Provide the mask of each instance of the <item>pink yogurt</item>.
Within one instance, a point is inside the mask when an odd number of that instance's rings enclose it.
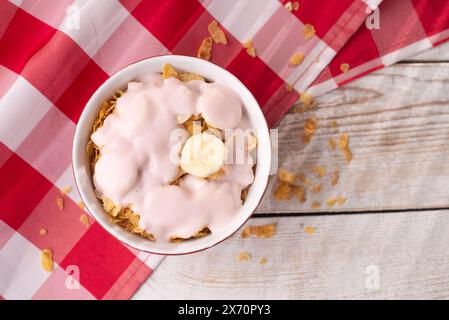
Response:
[[[207,123],[219,129],[250,129],[249,120],[236,93],[224,85],[196,80],[187,82],[182,82],[175,78],[162,79],[160,74],[154,74],[137,81],[128,83],[128,88],[122,97],[118,99],[114,112],[105,119],[104,125],[91,135],[93,142],[101,148],[101,156],[96,164],[93,179],[96,190],[117,204],[130,207],[141,217],[140,226],[154,235],[157,241],[169,241],[171,236],[188,238],[207,226],[214,233],[225,227],[234,219],[242,205],[241,192],[254,181],[252,162],[226,164],[225,169],[226,174],[214,180],[202,179],[186,173],[179,186],[168,184],[178,175],[179,161],[179,152],[188,134],[177,120],[178,116],[201,114]]]

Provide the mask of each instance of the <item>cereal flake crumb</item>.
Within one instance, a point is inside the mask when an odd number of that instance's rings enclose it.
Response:
[[[288,11],[292,12],[293,10],[293,5],[291,1],[289,1],[285,3],[285,7]]]
[[[292,197],[292,188],[290,184],[286,183],[280,182],[274,193],[274,199],[278,201],[285,200],[290,200]]]
[[[303,141],[306,144],[310,143],[311,139],[315,132],[317,127],[317,122],[315,118],[313,117],[308,119],[307,119],[304,124],[303,135],[302,133]]]
[[[278,176],[280,181],[283,182],[291,184],[294,184],[296,178],[296,174],[289,171],[283,168],[282,167],[279,171]]]
[[[84,209],[85,207],[85,206],[84,202],[80,200],[81,201],[77,202],[77,206],[81,209]]]
[[[337,198],[329,198],[326,202],[327,206],[332,207],[337,203]]]
[[[49,249],[43,249],[41,252],[41,265],[42,269],[48,272],[51,272],[53,269],[53,252]]]
[[[64,187],[60,189],[60,193],[63,195],[66,195],[71,192],[72,188],[71,186],[64,186]]]
[[[316,31],[313,25],[309,24],[305,24],[303,30],[303,34],[305,39],[307,40],[311,38],[315,35]]]
[[[305,228],[303,229],[305,233],[309,235],[313,235],[315,233],[316,229],[315,227],[309,226],[305,226],[307,227],[303,227]]]
[[[293,191],[294,195],[298,200],[300,203],[304,203],[306,200],[306,193],[305,189],[301,186],[295,186]]]
[[[316,166],[312,168],[312,171],[316,173],[321,177],[324,177],[326,174],[326,168],[324,168],[326,167]]]
[[[346,202],[346,197],[342,196],[338,196],[337,199],[337,204],[342,205]]]
[[[337,128],[338,124],[336,120],[332,120],[331,122],[331,126],[334,128]]]
[[[59,209],[62,210],[64,209],[64,199],[60,197],[57,197],[56,200],[56,204]]]
[[[340,66],[340,70],[344,73],[348,73],[350,69],[350,65],[347,63],[342,63]]]
[[[314,103],[314,97],[310,94],[305,92],[301,92],[300,94],[299,101],[303,103],[306,108],[310,108],[313,107]]]
[[[284,87],[285,87],[286,92],[291,93],[293,92],[293,86],[290,84],[286,83]]]
[[[266,257],[263,258],[262,257],[259,261],[259,264],[263,265],[267,264],[268,261]]]
[[[336,185],[338,183],[339,179],[339,170],[338,168],[332,173],[331,180],[331,185]]]
[[[87,215],[88,214],[81,214],[80,217],[80,222],[85,226],[88,228],[90,227],[89,219]]]
[[[312,189],[312,190],[314,193],[318,193],[320,192],[322,187],[321,186],[320,184],[316,184],[318,185],[314,185]]]
[[[321,208],[321,204],[319,202],[315,201],[312,203],[312,207],[313,209],[317,209]]]
[[[241,236],[243,238],[247,238],[251,235],[255,235],[257,239],[258,238],[269,238],[273,237],[276,231],[276,224],[266,224],[268,225],[250,226],[247,227],[242,231]]]
[[[48,232],[47,229],[43,228],[41,228],[39,232],[40,235],[43,236],[47,235]]]
[[[225,34],[223,30],[219,27],[217,22],[214,19],[208,26],[208,30],[214,42],[220,44],[226,45],[227,43],[227,39]]]
[[[340,149],[343,153],[344,154],[347,161],[348,162],[350,162],[352,159],[352,153],[349,147],[349,138],[348,134],[344,133],[340,135],[339,141],[339,145]]]
[[[211,53],[213,44],[213,40],[212,37],[207,37],[205,38],[204,38],[198,50],[197,57],[206,60],[210,60],[211,58]]]
[[[237,260],[241,262],[242,261],[247,261],[251,260],[251,254],[249,252],[243,251],[239,253],[237,257]]]
[[[329,138],[328,143],[329,148],[332,150],[336,150],[336,143],[335,139],[331,138]]]
[[[292,55],[289,61],[289,63],[291,66],[295,66],[295,67],[300,65],[304,60],[305,55],[301,52],[299,52]]]

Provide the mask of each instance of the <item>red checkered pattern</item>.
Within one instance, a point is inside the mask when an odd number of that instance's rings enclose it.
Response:
[[[128,299],[160,262],[161,257],[145,254],[127,247],[113,238],[91,219],[89,229],[80,222],[80,215],[85,213],[76,204],[80,199],[75,190],[64,196],[66,206],[62,212],[55,204],[56,197],[61,196],[59,189],[68,185],[74,186],[71,164],[71,141],[77,121],[88,99],[107,77],[129,64],[147,57],[171,53],[195,56],[202,39],[208,35],[207,25],[215,19],[227,33],[228,45],[213,47],[212,61],[233,73],[251,90],[261,106],[270,126],[275,126],[298,98],[298,92],[308,91],[316,95],[326,92],[369,72],[391,64],[412,54],[440,43],[449,38],[449,6],[445,0],[384,0],[380,6],[380,29],[368,29],[363,22],[381,0],[335,0],[329,1],[301,0],[299,10],[290,12],[283,5],[288,1],[268,0],[113,0],[107,1],[66,0],[54,2],[34,0],[0,1],[0,298],[9,299]],[[54,251],[55,270],[47,273],[40,266],[40,250],[50,248]],[[287,63],[295,52],[303,52],[306,58],[299,67],[291,67]],[[258,57],[249,57],[241,42],[253,39]],[[305,24],[312,24],[317,32],[311,39],[305,40],[301,33]],[[349,72],[343,73],[340,67],[344,62],[350,65]],[[290,93],[285,90],[285,84],[293,85],[296,90]],[[48,230],[46,237],[39,234],[41,227]]]

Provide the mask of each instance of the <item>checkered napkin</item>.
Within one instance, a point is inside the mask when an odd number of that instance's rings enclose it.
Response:
[[[71,164],[71,145],[76,123],[89,97],[108,77],[125,66],[143,58],[170,53],[196,56],[199,45],[208,34],[208,24],[215,19],[227,34],[228,45],[214,45],[211,61],[234,73],[252,92],[261,106],[270,125],[275,126],[303,91],[318,95],[360,76],[442,42],[449,37],[449,7],[444,0],[384,0],[380,7],[380,29],[366,28],[365,19],[381,0],[300,0],[298,10],[285,8],[287,1],[267,0],[106,0],[102,1],[68,0],[51,1],[45,0],[1,0],[0,5],[0,298],[13,299],[122,299],[129,298],[159,264],[161,257],[139,252],[119,243],[90,218],[89,227],[79,219],[86,213],[77,204],[80,199],[74,188]],[[43,271],[40,261],[41,250],[49,248],[53,251],[54,268],[52,272]],[[288,62],[292,55],[301,52],[306,57],[300,66],[292,67]],[[252,39],[257,57],[251,57],[241,43]],[[305,25],[316,30],[308,40],[303,33]],[[64,198],[64,209],[60,210],[56,204],[57,197]],[[72,185],[72,191],[63,196],[59,190]],[[294,90],[286,90],[286,84],[293,86]],[[39,233],[41,229],[47,230],[46,236]]]

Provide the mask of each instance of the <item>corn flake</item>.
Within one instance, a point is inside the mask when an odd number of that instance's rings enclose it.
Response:
[[[352,160],[352,153],[349,147],[349,136],[346,134],[341,134],[339,140],[339,146],[345,157],[348,163],[349,162]]]
[[[262,257],[259,261],[259,264],[263,265],[267,264],[268,261],[266,257],[263,258]]]
[[[300,186],[295,186],[293,191],[294,195],[298,200],[300,203],[304,203],[306,200],[306,192],[304,188]]]
[[[308,234],[309,235],[311,235],[315,233],[316,229],[316,228],[311,226],[308,226],[304,227],[304,232]]]
[[[316,32],[314,26],[310,24],[305,24],[303,30],[303,34],[305,39],[307,40],[313,37],[314,36]]]
[[[292,55],[289,61],[289,64],[292,66],[298,66],[303,62],[305,57],[303,53],[299,52]]]
[[[56,204],[59,209],[62,210],[64,209],[64,199],[60,197],[57,197],[56,200]]]
[[[313,107],[314,103],[314,97],[310,94],[305,92],[301,92],[300,94],[299,101],[303,103],[306,108],[310,108]]]
[[[350,69],[350,65],[348,63],[344,63],[340,65],[340,70],[344,73],[348,73]]]
[[[329,148],[332,150],[336,150],[336,143],[335,139],[331,138],[329,138],[328,143]]]
[[[313,209],[317,209],[321,208],[321,204],[319,202],[315,201],[312,203],[312,207]]]
[[[314,167],[313,166],[312,171],[316,173],[321,177],[324,177],[326,174],[326,168],[318,166]]]
[[[43,236],[47,235],[48,232],[47,229],[43,228],[41,228],[39,232],[40,235]]]
[[[242,261],[247,261],[251,260],[251,254],[249,252],[244,251],[240,252],[236,259],[241,262]]]
[[[293,11],[293,6],[291,1],[289,1],[284,4],[286,5],[284,5],[287,10],[291,12]]]
[[[72,188],[71,186],[66,186],[60,189],[60,192],[62,195],[66,195],[71,192]]]
[[[296,178],[296,174],[292,173],[287,170],[283,168],[282,167],[279,171],[278,176],[280,181],[283,182],[291,184],[294,184]]]
[[[227,45],[227,39],[225,34],[222,29],[218,26],[218,24],[214,19],[208,26],[208,30],[211,36],[215,43]]]
[[[331,180],[331,185],[336,185],[338,183],[339,179],[339,170],[338,168],[332,173]]]
[[[280,182],[277,188],[274,193],[274,199],[278,201],[283,200],[290,200],[292,197],[292,188],[290,184],[282,182]]]
[[[80,217],[80,222],[88,228],[90,227],[89,219],[87,215],[85,214],[81,214]]]
[[[51,272],[53,269],[53,252],[49,249],[43,249],[41,252],[41,265],[44,270],[48,272]]]
[[[211,53],[213,44],[213,40],[212,37],[207,37],[205,38],[204,38],[198,50],[197,57],[206,60],[210,60],[211,58]]]

